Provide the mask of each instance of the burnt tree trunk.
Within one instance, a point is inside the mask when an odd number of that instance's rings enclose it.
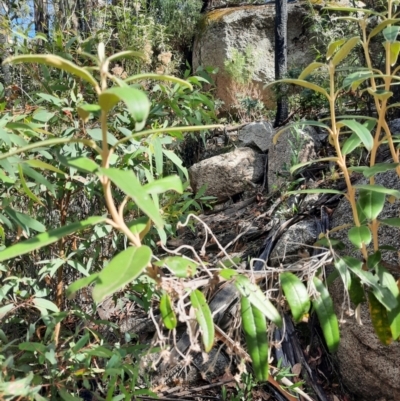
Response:
[[[275,29],[275,79],[278,80],[284,78],[287,72],[287,0],[275,0],[276,6]],[[277,111],[274,126],[277,127],[283,124],[288,119],[288,110],[287,87],[288,86],[280,84],[278,87],[277,100]]]

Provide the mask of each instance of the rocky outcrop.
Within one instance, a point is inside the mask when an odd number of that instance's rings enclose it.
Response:
[[[229,109],[231,105],[235,105],[238,92],[238,88],[231,76],[227,73],[224,65],[225,61],[231,58],[234,48],[244,53],[247,49],[251,47],[255,62],[254,71],[252,75],[253,93],[258,91],[261,98],[267,106],[275,107],[272,88],[262,89],[265,84],[273,82],[275,77],[274,56],[274,46],[275,42],[274,31],[275,9],[274,3],[264,5],[258,6],[245,6],[217,9],[206,14],[194,43],[193,56],[193,66],[195,70],[199,65],[218,67],[219,71],[214,77],[216,85],[216,97],[224,102],[223,108]],[[308,65],[314,58],[311,45],[303,25],[303,21],[306,14],[306,8],[305,3],[288,4],[288,66],[298,68]]]
[[[337,355],[337,359],[341,376],[344,383],[352,393],[357,396],[357,400],[370,401],[380,400],[385,401],[395,401],[400,400],[400,342],[394,342],[388,346],[381,345],[372,326],[369,316],[368,306],[364,304],[361,309],[362,326],[358,325],[354,318],[345,315],[342,309],[344,294],[344,290],[339,279],[334,282],[330,289],[335,305],[337,314],[344,317],[341,327],[341,339]],[[385,245],[392,245],[398,249],[400,242],[400,229],[386,226],[381,226],[379,230],[380,244]],[[352,222],[352,213],[348,202],[343,200],[335,211],[332,223],[333,228]],[[400,190],[400,179],[392,170],[391,172],[376,175],[376,183],[392,189]],[[394,203],[387,202],[380,218],[398,217],[400,213],[400,201],[396,199]],[[360,253],[353,250],[347,237],[348,228],[339,232],[337,236],[347,247],[346,254],[361,257]],[[395,252],[383,252],[383,259],[390,264],[399,265],[398,256]]]

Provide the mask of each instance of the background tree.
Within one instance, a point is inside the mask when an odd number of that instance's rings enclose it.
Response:
[[[287,0],[276,0],[275,34],[275,76],[276,80],[284,78],[287,72]],[[280,85],[277,94],[277,111],[274,126],[276,127],[281,125],[288,119],[288,102],[286,90],[287,89],[285,85]]]

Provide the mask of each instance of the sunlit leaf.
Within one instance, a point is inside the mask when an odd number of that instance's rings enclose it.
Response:
[[[396,198],[400,198],[400,191],[386,188],[381,185],[376,184],[372,185],[371,184],[367,185],[363,184],[357,184],[353,187],[362,190],[364,190],[388,195],[393,196]]]
[[[379,33],[388,25],[390,25],[398,23],[398,20],[396,19],[386,19],[382,21],[373,29],[372,29],[368,36],[368,40],[375,36]]]
[[[175,175],[176,176],[170,176],[158,179],[146,184],[142,187],[144,192],[151,194],[161,194],[166,192],[170,190],[174,190],[178,193],[182,193],[183,191],[182,181],[179,177]]]
[[[245,335],[246,343],[250,357],[251,357],[254,371],[257,381],[265,381],[268,379],[269,371],[268,344],[267,326],[264,314],[260,312],[258,308],[251,304],[248,298],[244,297],[241,297],[241,314],[243,331]]]
[[[343,45],[346,41],[346,39],[344,38],[342,38],[330,43],[327,50],[326,57],[327,60],[331,60],[330,59],[339,47]]]
[[[313,62],[306,67],[299,76],[298,79],[302,80],[308,77],[312,72],[321,67],[325,65],[325,64],[318,62]]]
[[[42,298],[33,298],[33,300],[32,301],[34,305],[40,308],[46,309],[53,312],[59,312],[59,309],[54,303],[49,300]]]
[[[363,244],[367,246],[371,242],[372,238],[372,236],[370,230],[367,226],[361,226],[357,227],[353,227],[348,231],[348,235],[350,242],[358,248],[361,249]]]
[[[361,141],[360,137],[354,133],[344,142],[344,143],[342,147],[342,154],[345,155],[349,154],[350,153],[360,145]]]
[[[331,61],[332,64],[336,66],[337,65],[348,55],[355,46],[359,43],[360,39],[357,35],[354,37],[350,38],[346,43],[341,46],[334,56]]]
[[[338,128],[340,126],[346,126],[349,128],[359,137],[361,141],[364,145],[367,150],[371,150],[373,146],[373,139],[372,135],[368,129],[363,125],[356,121],[352,120],[340,120],[337,124]]]
[[[196,289],[197,290],[192,291],[190,295],[191,304],[194,309],[197,322],[198,322],[202,332],[202,337],[204,346],[206,352],[209,352],[212,348],[214,344],[214,325],[212,315],[210,309],[204,296],[202,292]]]

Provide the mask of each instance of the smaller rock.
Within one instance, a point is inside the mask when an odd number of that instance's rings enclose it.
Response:
[[[272,251],[270,259],[273,266],[279,265],[280,263],[285,264],[293,263],[299,260],[305,252],[308,245],[312,245],[317,240],[318,236],[317,227],[314,221],[310,220],[303,220],[291,226],[287,230],[278,241],[273,251]]]
[[[274,130],[271,124],[266,121],[261,122],[254,122],[247,125],[242,128],[239,132],[238,138],[240,142],[242,142],[244,146],[256,147],[263,152],[267,151],[271,147],[272,143],[272,139],[274,134]]]
[[[285,132],[279,137],[276,145],[271,144],[268,154],[268,187],[270,191],[278,188],[287,181],[290,177],[289,171],[292,165],[309,161],[316,158],[316,151],[321,145],[321,140],[320,136],[313,127],[308,126],[297,130],[292,129]]]
[[[243,148],[238,148],[231,152],[213,157],[202,161],[193,165],[189,170],[191,186],[196,193],[203,185],[207,185],[206,195],[210,196],[214,196],[220,201],[224,201],[237,194],[244,192],[251,183],[255,183],[259,181],[263,178],[265,171],[266,155],[260,154],[250,148],[247,147]]]

